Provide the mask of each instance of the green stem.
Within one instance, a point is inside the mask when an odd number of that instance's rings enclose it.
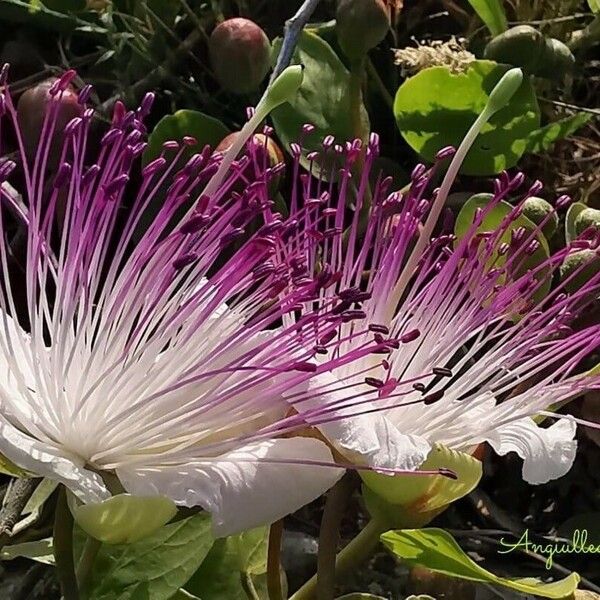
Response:
[[[320,528],[317,573],[317,600],[333,600],[335,591],[336,556],[340,527],[343,516],[354,487],[352,477],[347,473],[328,493]]]
[[[101,542],[95,538],[89,537],[87,539],[77,567],[77,581],[80,589],[84,590],[89,582],[95,560],[101,546]]]
[[[267,562],[267,588],[269,600],[283,600],[283,594],[281,582],[280,564],[281,546],[283,531],[283,521],[279,520],[271,525],[269,532]]]
[[[380,535],[388,529],[384,524],[374,517],[363,529],[337,556],[335,568],[335,575],[338,579],[356,568],[368,558],[372,555],[379,542]],[[298,590],[289,600],[314,600],[317,586],[317,576],[315,575]]]
[[[367,66],[367,71],[369,76],[372,80],[380,94],[383,99],[390,108],[393,109],[394,103],[394,99],[388,90],[377,70],[370,59],[368,59]]]
[[[53,543],[56,568],[64,600],[80,600],[79,591],[76,578],[73,551],[73,518],[67,503],[65,486],[60,486],[55,515]]]
[[[261,600],[255,587],[250,573],[245,572],[241,574],[241,583],[245,593],[249,600]]]

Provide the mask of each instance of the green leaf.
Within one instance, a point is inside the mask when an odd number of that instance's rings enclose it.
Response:
[[[85,18],[55,10],[38,1],[33,7],[27,0],[1,0],[0,5],[0,21],[7,21],[26,24],[52,31],[67,33],[75,30],[96,34],[106,34],[107,30],[99,25],[96,13],[86,13]]]
[[[407,143],[427,160],[432,161],[439,150],[448,145],[458,146],[477,117],[483,110],[494,87],[510,67],[485,60],[478,60],[473,62],[465,72],[456,74],[442,66],[428,68],[409,78],[398,88],[394,104],[394,112],[399,130]],[[529,80],[525,79],[508,104],[494,115],[484,127],[467,156],[462,167],[462,173],[473,175],[491,175],[514,166],[526,150],[528,137],[540,127],[540,114],[535,92]]]
[[[89,535],[96,539],[108,544],[119,544],[135,542],[147,537],[171,520],[177,512],[176,506],[170,499],[161,496],[139,497],[126,494],[119,494],[99,503],[78,504],[71,495],[69,504],[75,520],[80,527]]]
[[[455,224],[455,234],[459,240],[466,235],[472,226],[475,213],[478,208],[485,208],[492,198],[492,194],[476,194],[465,203],[458,215]],[[516,277],[523,275],[528,270],[541,264],[549,259],[550,251],[548,242],[543,234],[538,231],[536,238],[540,246],[532,253],[518,262],[518,270],[512,275]],[[515,208],[505,200],[496,204],[493,209],[488,211],[477,232],[493,231],[497,229],[503,221]],[[511,227],[506,230],[500,238],[500,242],[510,243],[512,231],[517,228],[522,227],[528,232],[532,232],[537,226],[523,214],[512,220]],[[540,270],[536,277],[541,284],[533,295],[534,299],[539,301],[548,294],[551,284],[551,280],[546,270]],[[507,261],[505,256],[497,256],[491,259],[497,266],[501,266]]]
[[[426,460],[419,469],[432,470],[440,468],[447,468],[453,471],[457,477],[456,481],[441,475],[426,476],[422,475],[401,475],[391,476],[370,472],[362,472],[361,476],[367,489],[363,488],[363,495],[370,513],[382,517],[392,526],[419,522],[424,515],[426,523],[430,513],[441,510],[452,502],[471,492],[477,485],[482,475],[481,462],[468,454],[447,448],[439,444],[435,444]]]
[[[160,155],[163,143],[170,140],[180,141],[186,136],[193,136],[199,143],[185,150],[183,157],[184,161],[195,153],[199,152],[207,144],[215,148],[229,133],[227,127],[217,119],[198,111],[190,110],[179,110],[173,114],[163,117],[157,124],[148,139],[148,145],[143,155],[143,164],[145,165]]]
[[[27,558],[42,563],[52,565],[54,564],[54,551],[52,542],[52,538],[45,538],[45,539],[6,546],[0,551],[0,560],[10,560],[22,557]]]
[[[390,531],[381,535],[381,541],[389,551],[412,566],[418,565],[449,576],[477,582],[498,585],[532,595],[555,599],[562,599],[572,595],[581,579],[576,572],[563,579],[549,584],[533,578],[511,579],[497,576],[481,567],[470,559],[458,545],[451,535],[441,529],[431,528],[432,529]]]
[[[554,143],[570,136],[588,122],[594,116],[590,113],[581,112],[551,123],[531,133],[527,138],[526,153],[541,153],[550,149]]]
[[[588,5],[591,11],[595,14],[600,13],[600,0],[587,0]]]
[[[481,19],[488,28],[491,34],[494,36],[498,35],[507,29],[507,18],[502,4],[502,0],[468,0],[470,4]]]
[[[120,597],[129,598],[140,584],[147,584],[148,600],[168,600],[182,588],[204,560],[213,544],[214,540],[210,532],[211,518],[207,513],[202,513],[162,527],[151,536],[139,542],[126,545],[102,546],[95,567],[90,600],[113,600]]]
[[[247,600],[247,594],[244,587],[247,577],[253,578],[253,585],[258,591],[262,587],[266,592],[266,579],[257,577],[266,573],[267,565],[268,528],[262,527],[233,536],[216,540],[213,546],[203,563],[184,588],[205,600],[219,600],[223,598],[230,600]]]
[[[585,204],[580,202],[574,202],[569,208],[566,214],[565,221],[565,236],[567,244],[571,243],[577,237],[576,224],[575,226],[578,216],[589,207]]]
[[[333,135],[339,143],[359,137],[366,138],[369,131],[368,116],[364,105],[360,105],[360,131],[355,131],[352,115],[350,93],[350,74],[328,43],[314,34],[304,31],[300,36],[293,58],[293,63],[305,65],[303,82],[295,98],[274,110],[271,114],[275,129],[284,146],[289,149],[289,144],[301,139],[303,148],[308,152],[322,150],[321,144],[325,136]],[[302,127],[308,123],[316,128],[309,136],[302,133]],[[281,47],[281,38],[274,42],[273,53],[275,60]],[[309,164],[304,154],[303,165]]]

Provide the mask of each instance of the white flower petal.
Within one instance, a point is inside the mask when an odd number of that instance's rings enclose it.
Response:
[[[569,471],[574,461],[578,442],[574,438],[577,424],[568,420],[560,420],[548,428],[539,427],[532,419],[528,417],[500,427],[489,433],[486,439],[498,454],[504,455],[510,452],[515,452],[524,460],[523,469],[523,479],[532,484],[542,484],[561,477]]]
[[[25,434],[0,417],[0,452],[17,465],[24,469],[42,477],[46,477],[64,484],[81,500],[85,503],[101,502],[111,496],[106,488],[101,478],[95,473],[84,468],[83,464],[79,464],[63,456],[58,455],[51,447]]]
[[[310,437],[273,440],[246,446],[210,460],[198,460],[179,466],[124,468],[116,470],[122,484],[129,493],[140,495],[161,495],[171,498],[175,503],[189,507],[200,506],[212,514],[214,535],[222,537],[265,524],[269,524],[300,508],[326,491],[340,478],[344,471],[338,468],[294,463],[289,461],[311,461],[332,463],[330,449],[323,443]]]
[[[356,407],[344,408],[328,415],[328,419],[334,415],[339,418],[316,426],[331,444],[342,454],[354,463],[384,468],[404,470],[415,470],[425,461],[431,448],[430,443],[423,438],[415,435],[407,435],[402,433],[383,412],[372,412],[376,407],[373,403],[362,402]],[[318,399],[299,403],[297,409],[301,412],[319,406],[325,408],[344,401],[343,392],[319,392],[319,388],[329,383],[335,388],[342,387],[331,373],[325,373],[308,382],[308,394],[318,394]],[[344,418],[344,415],[351,415],[358,412],[367,413]]]

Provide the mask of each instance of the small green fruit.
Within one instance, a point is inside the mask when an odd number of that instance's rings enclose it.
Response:
[[[270,58],[271,48],[269,40],[264,31],[253,21],[243,18],[233,18],[223,22],[214,29],[209,39],[209,52],[211,64],[216,77],[223,89],[236,94],[246,94],[256,91],[270,70]]]
[[[523,214],[538,226],[545,220],[547,220],[542,227],[542,232],[547,239],[551,238],[557,230],[559,221],[558,216],[552,205],[542,198],[536,197],[531,197],[526,200],[523,205]]]
[[[355,59],[361,58],[384,39],[391,25],[390,11],[383,0],[339,0],[336,13],[338,40],[342,49],[348,58]]]

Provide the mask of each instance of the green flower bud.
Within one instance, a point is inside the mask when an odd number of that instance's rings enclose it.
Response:
[[[390,10],[383,0],[339,0],[336,13],[338,40],[342,49],[348,58],[355,59],[361,58],[382,41],[386,36],[391,24]]]
[[[269,40],[264,31],[255,22],[242,18],[233,18],[223,22],[214,29],[209,39],[209,52],[211,64],[217,79],[224,89],[235,94],[246,94],[256,91],[269,71],[270,67],[270,55],[271,49]]]
[[[600,258],[594,249],[584,249],[572,253],[567,256],[560,268],[560,278],[562,282],[566,281],[565,290],[570,293],[576,292],[592,277],[600,272]],[[567,281],[570,276],[572,278]]]
[[[519,25],[508,30],[492,39],[488,44],[484,53],[485,58],[520,67],[528,74],[551,79],[557,79],[563,77],[574,65],[575,59],[569,48],[563,43],[556,39],[544,37],[539,31],[528,25]]]
[[[542,232],[547,239],[551,238],[557,230],[559,221],[558,216],[552,205],[542,198],[536,197],[531,197],[526,200],[523,205],[523,214],[538,226],[545,220],[546,221],[542,228]]]
[[[600,210],[592,208],[586,208],[580,212],[575,221],[575,230],[576,236],[578,236],[587,229],[592,227],[600,231]]]

